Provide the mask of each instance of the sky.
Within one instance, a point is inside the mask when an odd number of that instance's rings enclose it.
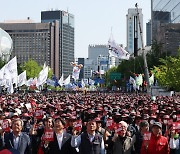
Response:
[[[45,11],[53,9],[54,10],[62,10],[67,11],[75,16],[75,58],[88,58],[88,45],[100,44],[102,45],[107,44],[108,40],[112,33],[112,35],[117,44],[123,44],[123,46],[126,46],[126,15],[128,12],[128,8],[134,8],[136,3],[138,3],[138,7],[142,8],[143,16],[143,20],[144,42],[145,42],[145,32],[146,23],[150,20],[151,16],[151,0],[0,0],[1,5],[0,6],[0,22],[4,22],[6,20],[21,20],[26,19],[29,17],[36,22],[41,22],[41,11]]]

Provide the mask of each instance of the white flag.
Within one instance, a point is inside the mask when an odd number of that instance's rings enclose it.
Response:
[[[109,53],[110,57],[116,57],[116,58],[129,60],[130,55],[127,51],[117,44],[116,43],[114,40],[110,39],[109,39],[108,43],[109,49]]]
[[[153,73],[149,79],[149,84],[152,85],[154,84],[154,75]]]
[[[143,80],[142,74],[138,74],[140,75],[136,76],[136,85],[138,86],[142,86]]]
[[[68,85],[70,82],[70,74],[64,81],[64,85]]]
[[[59,81],[58,82],[60,86],[63,86],[64,82],[63,84],[64,80],[64,76],[63,73]]]
[[[39,87],[39,86],[44,84],[46,82],[48,75],[48,66],[40,72],[37,80],[36,86]]]
[[[133,89],[136,90],[136,82],[134,78],[130,76],[129,83],[133,85]]]
[[[30,79],[26,81],[26,85],[29,86],[31,86],[33,82],[33,78],[30,78]]]
[[[26,69],[25,71],[21,73],[18,77],[18,87],[22,86],[22,85],[26,84]]]
[[[82,88],[86,87],[85,86],[85,83],[83,79],[82,78],[81,83]]]
[[[51,80],[52,79],[47,79],[46,82],[46,84],[54,87],[55,85],[55,81]]]
[[[4,75],[4,79],[11,79],[13,84],[14,82],[17,86],[17,75],[18,77],[17,70],[17,60],[16,56],[8,62],[5,66]]]
[[[95,81],[89,78],[89,85],[94,85]]]

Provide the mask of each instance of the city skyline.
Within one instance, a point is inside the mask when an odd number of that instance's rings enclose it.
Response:
[[[88,46],[91,44],[107,44],[109,38],[111,34],[111,28],[113,36],[117,43],[122,44],[125,48],[126,44],[126,15],[129,8],[134,8],[135,3],[138,3],[140,9],[142,8],[143,17],[144,33],[146,28],[145,23],[147,23],[151,16],[151,0],[145,2],[142,0],[128,0],[125,2],[119,2],[119,0],[98,0],[98,2],[94,0],[85,0],[87,1],[79,0],[78,1],[72,0],[52,0],[54,1],[47,0],[41,1],[37,1],[33,0],[24,2],[23,0],[13,1],[8,0],[2,2],[0,7],[1,11],[0,16],[0,22],[4,22],[6,20],[23,20],[29,17],[36,22],[40,22],[41,11],[54,10],[63,10],[68,12],[74,15],[75,19],[75,58],[87,58],[88,52]],[[144,40],[145,38],[145,32],[144,34]]]

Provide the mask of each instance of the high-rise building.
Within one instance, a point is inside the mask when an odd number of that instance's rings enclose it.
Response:
[[[158,43],[162,44],[163,48],[163,52],[170,52],[174,55],[180,45],[180,21],[180,4],[179,0],[151,0],[151,9],[152,31],[152,41],[156,40]]]
[[[89,45],[88,50],[88,58],[92,60],[93,64],[92,63],[93,67],[92,67],[94,71],[100,71],[98,70],[99,68],[97,67],[101,67],[98,65],[100,64],[99,61],[100,59],[98,58],[103,57],[107,57],[108,59],[108,68],[111,68],[113,66],[117,66],[119,63],[119,59],[114,57],[110,57],[108,56],[109,54],[109,49],[108,45]]]
[[[150,46],[151,44],[151,22],[150,20],[147,24],[146,22],[146,46]]]
[[[141,38],[140,33],[139,22],[141,26],[141,33],[143,37],[143,18],[142,9],[139,8],[137,13],[137,9],[135,8],[131,8],[129,9],[128,10],[128,14],[126,15],[127,19],[127,50],[130,54],[134,54],[134,49],[136,45],[135,40],[137,40],[137,49],[142,48]],[[139,16],[136,15],[139,14]]]
[[[51,23],[55,21],[58,21],[59,23],[59,34],[58,32],[59,38],[59,46],[56,47],[60,49],[59,50],[60,52],[57,58],[60,60],[59,67],[60,67],[60,71],[59,73],[60,75],[63,73],[65,77],[72,73],[72,67],[70,64],[70,62],[74,62],[74,16],[71,14],[67,12],[59,10],[54,10],[56,11],[42,11],[41,14],[41,22],[44,23]]]
[[[30,59],[32,59],[36,61],[39,65],[43,65],[45,61],[47,65],[51,67],[54,73],[58,78],[59,76],[59,59],[57,58],[59,53],[59,48],[56,48],[56,46],[59,46],[59,34],[58,36],[59,30],[59,22],[55,21],[51,23],[31,23],[30,20],[24,20],[22,21],[9,21],[2,23],[0,23],[0,27],[10,34],[11,37],[13,41],[13,50],[11,55],[12,57],[17,56],[17,59],[18,63],[23,64]]]

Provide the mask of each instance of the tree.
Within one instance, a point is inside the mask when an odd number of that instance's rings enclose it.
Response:
[[[154,67],[155,73],[155,77],[157,78],[158,82],[161,86],[164,86],[168,88],[169,89],[173,90],[180,91],[180,56],[179,56],[180,54],[178,54],[178,57],[174,57],[174,58],[170,56],[165,59],[162,59],[161,57],[160,61],[162,64],[158,67]],[[180,53],[180,48],[178,52]]]
[[[31,59],[26,62],[25,63],[22,67],[23,71],[26,70],[27,79],[31,78],[38,77],[40,70],[41,72],[41,67],[39,66],[37,62]]]

